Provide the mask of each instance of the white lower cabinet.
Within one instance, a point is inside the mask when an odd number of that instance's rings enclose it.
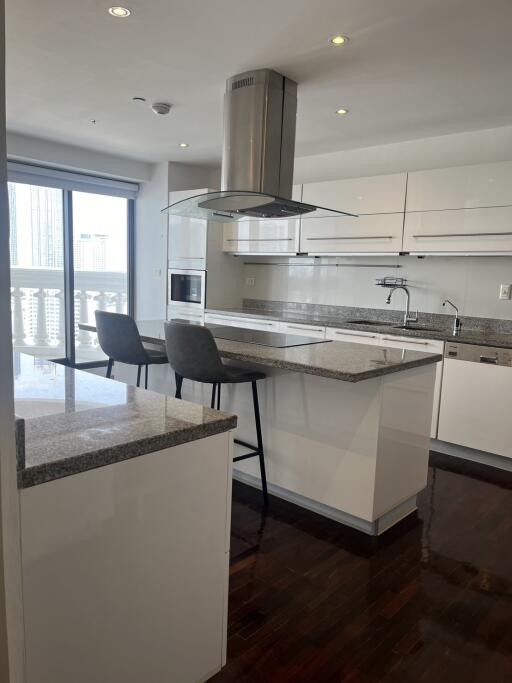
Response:
[[[299,323],[280,323],[279,332],[288,334],[295,335],[319,338],[325,338],[325,327]]]
[[[379,343],[379,335],[375,333],[353,330],[339,329],[328,327],[326,330],[326,338],[337,341],[376,345]]]
[[[427,353],[435,353],[444,354],[444,341],[420,339],[402,336],[384,334],[379,336],[379,345],[407,350],[420,351]],[[434,392],[434,400],[431,429],[431,438],[436,438],[437,434],[439,414],[439,409],[441,393],[441,387],[443,368],[443,361],[437,362]]]

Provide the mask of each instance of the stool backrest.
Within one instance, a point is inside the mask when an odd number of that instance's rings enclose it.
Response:
[[[172,369],[183,378],[195,381],[209,383],[219,382],[226,378],[227,374],[211,331],[205,327],[193,324],[174,322],[167,322],[165,326],[165,331],[167,355]]]
[[[137,365],[146,365],[149,361],[149,357],[142,343],[135,321],[130,316],[123,314],[96,310],[95,312],[98,340],[101,348],[106,355],[114,361]]]

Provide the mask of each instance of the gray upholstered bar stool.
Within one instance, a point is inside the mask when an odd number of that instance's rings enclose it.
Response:
[[[124,314],[95,310],[97,334],[100,347],[109,358],[106,376],[111,377],[114,361],[138,366],[137,377],[137,387],[140,387],[141,372],[142,366],[145,366],[145,388],[148,389],[148,366],[154,364],[167,364],[167,357],[164,351],[146,349],[143,344],[135,322],[130,316]]]
[[[230,384],[251,383],[257,440],[257,446],[235,438],[234,442],[251,450],[248,453],[235,457],[234,462],[253,457],[259,458],[264,503],[268,504],[268,496],[261,425],[257,387],[257,381],[266,378],[263,373],[248,370],[244,368],[225,365],[222,361],[213,336],[210,330],[198,325],[175,322],[167,322],[165,326],[166,345],[169,362],[176,375],[176,397],[180,399],[183,379],[212,384],[212,393],[211,406],[220,409],[220,396],[222,384]]]

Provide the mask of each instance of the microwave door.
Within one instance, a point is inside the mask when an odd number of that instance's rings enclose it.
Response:
[[[197,308],[204,308],[205,304],[205,271],[183,271],[169,270],[169,304]]]

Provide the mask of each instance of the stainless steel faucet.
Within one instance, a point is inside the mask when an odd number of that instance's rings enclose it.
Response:
[[[460,330],[462,326],[462,324],[459,318],[459,308],[448,299],[443,300],[443,308],[448,303],[455,311],[455,316],[453,326],[453,336],[460,334]]]
[[[406,326],[410,323],[414,323],[418,321],[418,314],[417,310],[414,316],[410,314],[410,293],[408,287],[404,285],[397,285],[391,287],[385,303],[390,304],[393,293],[397,290],[403,290],[406,295],[406,309],[404,315],[404,326]]]

